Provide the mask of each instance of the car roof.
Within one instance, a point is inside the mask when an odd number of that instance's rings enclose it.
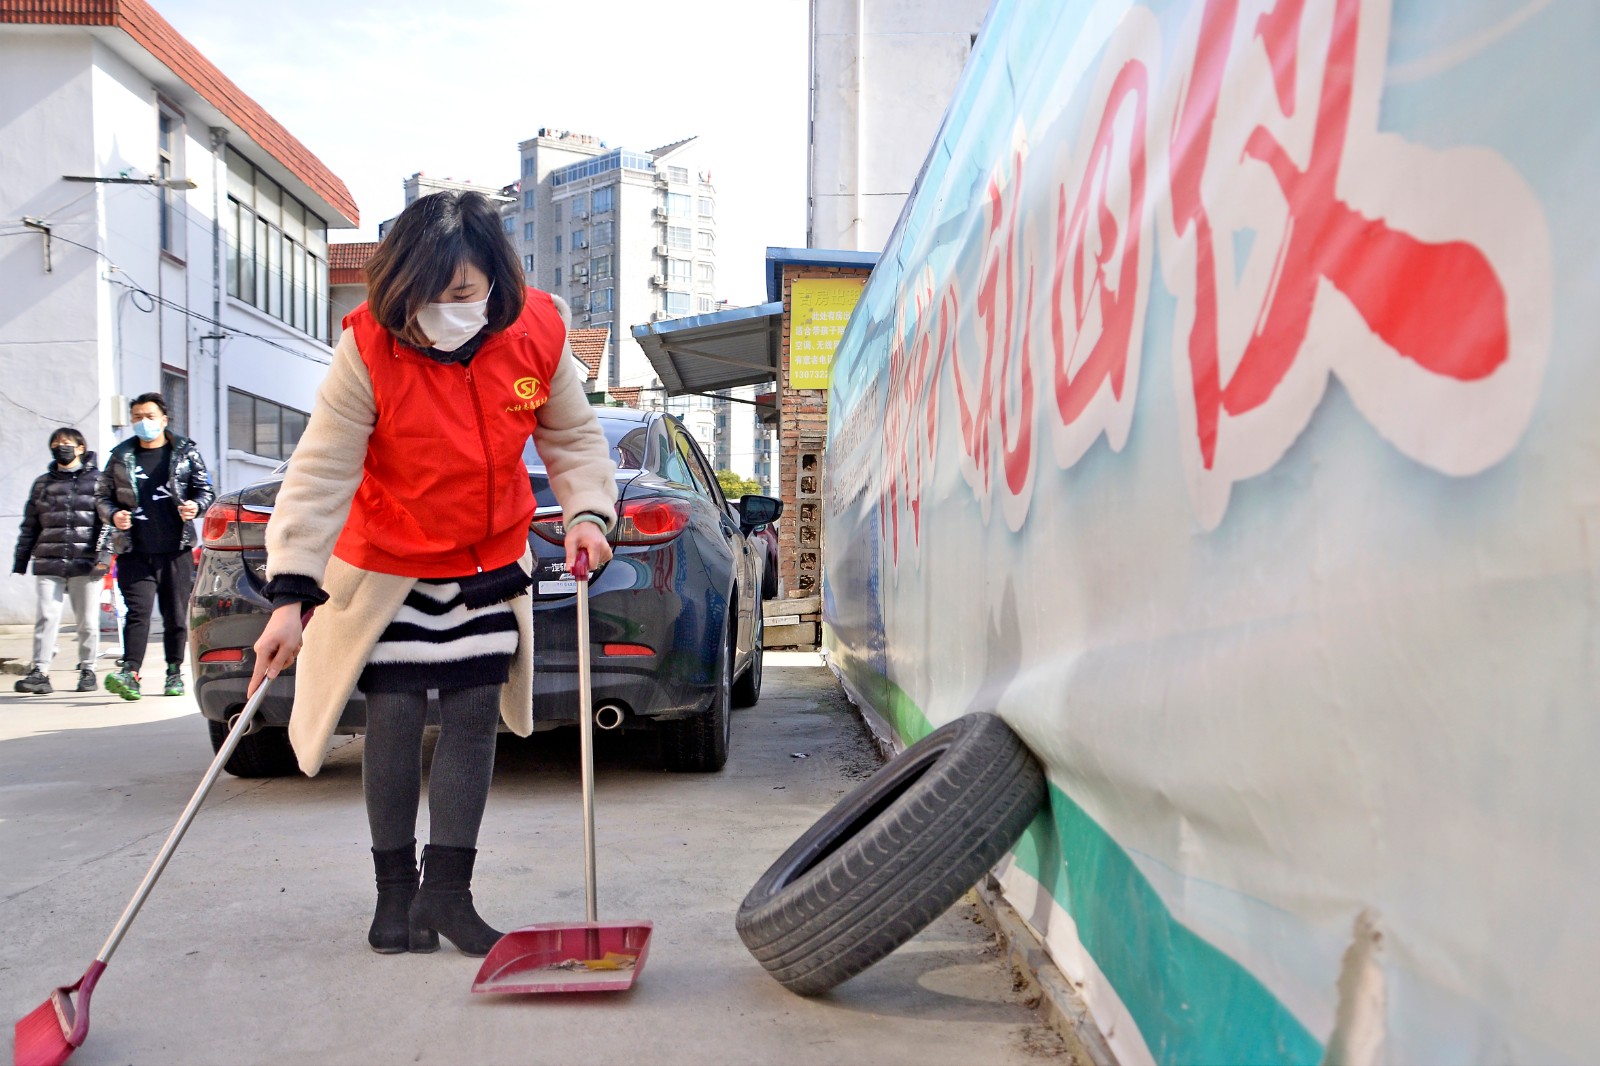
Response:
[[[593,409],[598,418],[617,421],[628,421],[642,424],[651,420],[656,412],[644,411],[626,407],[596,406]]]

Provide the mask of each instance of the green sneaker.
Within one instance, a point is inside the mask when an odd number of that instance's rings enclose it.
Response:
[[[125,664],[119,663],[119,670],[107,675],[104,683],[107,690],[129,701],[139,700],[141,696],[141,684],[139,675],[131,670],[126,669]]]
[[[164,696],[182,696],[185,692],[184,682],[181,675],[181,667],[176,665],[169,665],[166,673],[164,689]]]

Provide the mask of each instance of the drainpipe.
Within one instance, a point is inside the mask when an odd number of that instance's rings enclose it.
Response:
[[[855,146],[853,198],[852,247],[859,251],[862,247],[862,193],[864,130],[863,102],[865,50],[865,0],[856,0],[856,31],[857,51],[855,67]]]
[[[810,248],[817,247],[815,239],[815,209],[816,205],[815,170],[815,146],[818,85],[817,62],[817,37],[818,31],[817,8],[818,0],[809,0],[809,33],[810,43],[808,59],[808,126],[806,192],[806,246]]]
[[[220,323],[222,319],[223,263],[222,259],[223,239],[222,215],[223,184],[226,180],[226,159],[227,129],[213,126],[210,131],[213,157],[213,234],[212,319],[217,325],[213,327],[213,362],[215,447],[213,465],[219,476],[215,479],[219,487],[222,480],[221,475],[224,464],[223,433],[224,400],[221,365],[221,352],[223,340]]]

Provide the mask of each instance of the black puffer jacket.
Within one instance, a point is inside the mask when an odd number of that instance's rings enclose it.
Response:
[[[48,471],[34,481],[26,504],[14,558],[14,573],[25,573],[31,557],[34,573],[41,576],[70,577],[86,575],[93,569],[100,526],[95,507],[95,488],[100,472],[93,452],[86,452],[79,470],[62,471],[52,462]]]
[[[129,463],[140,442],[136,436],[117,445],[110,454],[105,470],[101,473],[95,492],[96,509],[101,520],[110,530],[110,549],[118,555],[132,550],[131,532],[114,529],[113,516],[119,510],[134,511],[140,505]],[[215,494],[206,466],[194,441],[169,431],[165,434],[172,449],[168,486],[175,503],[189,501],[196,503],[202,516],[213,502]],[[184,521],[180,550],[190,550],[200,542],[194,521]]]

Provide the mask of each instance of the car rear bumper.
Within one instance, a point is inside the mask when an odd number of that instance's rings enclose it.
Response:
[[[595,708],[614,703],[624,711],[624,724],[688,717],[705,711],[711,692],[679,687],[668,689],[650,676],[631,670],[595,670],[591,673]],[[203,716],[225,722],[244,706],[250,675],[248,662],[217,669],[207,664],[196,677],[195,691]],[[548,670],[535,674],[533,716],[535,730],[577,724],[579,709],[576,674]],[[286,672],[276,681],[257,714],[260,725],[287,726],[292,711],[295,676]],[[346,735],[365,732],[368,708],[363,694],[358,690],[353,692],[334,732]],[[437,726],[439,721],[436,695],[430,692],[428,722]]]

